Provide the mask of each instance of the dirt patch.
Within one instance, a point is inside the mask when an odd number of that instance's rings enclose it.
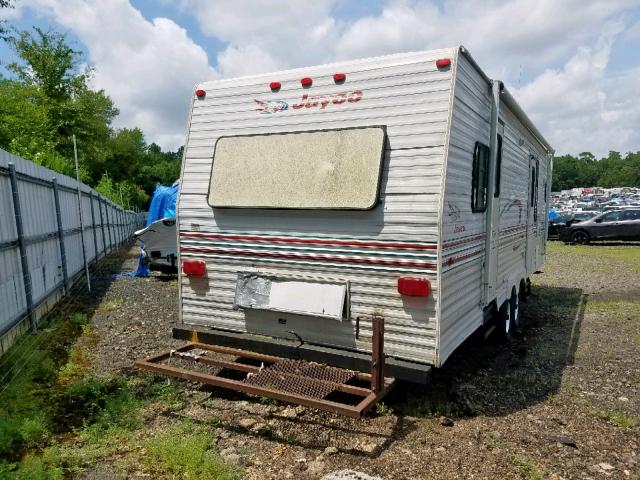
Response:
[[[221,456],[242,466],[245,479],[319,478],[337,470],[356,470],[386,479],[405,478],[640,478],[640,311],[637,307],[640,279],[640,247],[621,245],[569,246],[551,242],[544,273],[533,277],[533,293],[521,312],[527,324],[506,347],[486,342],[478,334],[461,346],[442,369],[435,372],[429,387],[400,384],[377,411],[361,421],[179,381],[180,403],[176,408],[153,404],[147,413],[143,436],[153,435],[186,420],[207,428]],[[91,320],[98,337],[94,353],[95,370],[105,375],[129,370],[134,360],[181,344],[171,339],[171,327],[177,323],[177,284],[175,279],[155,275],[149,278],[103,278],[100,306]],[[136,250],[132,249],[123,256],[120,271],[134,271]],[[83,478],[109,478],[103,465],[94,472],[84,472]]]

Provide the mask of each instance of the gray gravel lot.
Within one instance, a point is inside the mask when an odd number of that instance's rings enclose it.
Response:
[[[189,383],[179,383],[184,403],[180,411],[150,411],[145,431],[161,430],[185,417],[209,426],[216,436],[216,447],[224,457],[242,465],[247,479],[319,478],[332,472],[352,469],[385,479],[406,478],[458,479],[463,478],[640,478],[640,245],[608,245],[570,246],[551,241],[544,273],[533,277],[533,294],[522,310],[528,325],[505,347],[475,337],[466,342],[434,376],[431,386],[400,385],[386,400],[382,409],[362,420],[352,420],[305,408],[278,404]],[[94,355],[96,369],[106,375],[118,371],[129,373],[133,360],[180,344],[170,338],[170,328],[177,320],[177,284],[175,278],[162,277],[109,279],[104,273],[92,322],[100,339]],[[134,270],[136,250],[131,248],[111,270]]]

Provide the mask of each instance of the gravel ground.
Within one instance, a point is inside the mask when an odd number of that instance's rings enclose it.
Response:
[[[568,246],[552,241],[543,274],[534,276],[532,294],[521,312],[528,325],[506,346],[496,345],[477,336],[468,340],[434,376],[430,386],[400,385],[375,413],[362,420],[353,420],[301,407],[282,405],[193,384],[180,383],[185,406],[178,413],[155,406],[144,430],[162,429],[186,417],[211,426],[220,452],[229,460],[243,465],[247,479],[320,478],[333,472],[351,469],[384,479],[415,478],[436,479],[553,478],[640,478],[640,244]],[[177,321],[177,284],[175,278],[160,276],[110,279],[112,271],[134,271],[137,251],[123,250],[94,280],[97,306],[91,319],[100,340],[94,354],[96,371],[110,375],[116,370],[129,371],[134,360],[179,344],[170,337],[170,329]],[[347,472],[342,478],[358,478]]]

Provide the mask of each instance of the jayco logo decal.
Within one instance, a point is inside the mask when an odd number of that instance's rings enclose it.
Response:
[[[304,94],[299,102],[291,105],[291,110],[310,109],[317,109],[322,110],[333,105],[339,106],[340,105],[359,102],[363,96],[363,92],[359,90],[350,92],[340,93],[330,96],[321,96],[311,97],[307,94]],[[266,101],[255,99],[253,100],[257,105],[256,111],[261,114],[272,114],[289,110],[290,104],[285,100]]]
[[[271,101],[267,102],[255,99],[254,100],[258,106],[256,109],[256,111],[262,114],[269,114],[276,113],[282,111],[288,110],[289,106],[287,102],[283,100]]]

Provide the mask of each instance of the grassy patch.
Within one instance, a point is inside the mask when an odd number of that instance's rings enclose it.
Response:
[[[54,424],[51,414],[51,396],[54,392],[60,366],[66,362],[69,342],[81,334],[87,320],[84,315],[77,314],[65,319],[51,319],[48,324],[42,324],[38,334],[24,334],[0,360],[0,400],[0,458],[10,461],[19,459],[26,448],[40,447],[48,442]]]
[[[535,463],[533,461],[522,455],[514,455],[513,461],[517,469],[521,479],[526,480],[543,480],[544,476],[544,471]]]
[[[112,465],[127,461],[126,453],[139,448],[136,435],[143,425],[143,409],[146,404],[159,401],[177,408],[181,406],[176,388],[171,384],[155,381],[150,377],[118,377],[110,378],[94,377],[91,365],[91,350],[97,341],[97,336],[88,325],[85,315],[73,315],[67,318],[51,321],[49,325],[43,325],[37,335],[25,334],[0,361],[0,382],[0,419],[0,479],[9,478],[46,480],[62,478],[93,465],[100,459],[108,458]]]
[[[640,423],[640,417],[635,416],[626,412],[606,409],[608,410],[603,410],[592,412],[596,416],[603,419],[608,421],[617,427],[626,429],[634,427]]]
[[[594,313],[600,313],[619,319],[614,317],[640,317],[640,301],[612,300],[604,300],[590,299],[586,308],[587,312]]]
[[[206,430],[185,422],[179,427],[170,430],[158,437],[152,439],[145,444],[146,453],[144,463],[146,469],[156,475],[163,474],[170,478],[193,479],[205,478],[214,480],[231,480],[240,478],[240,469],[228,464],[212,449],[212,435]]]
[[[102,302],[96,310],[97,313],[105,313],[119,309],[124,303],[124,300],[121,298],[115,298],[115,299]]]

